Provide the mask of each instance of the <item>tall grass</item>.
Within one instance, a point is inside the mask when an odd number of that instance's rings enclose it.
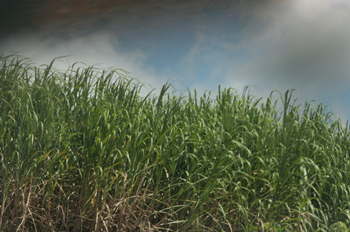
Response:
[[[350,188],[349,125],[345,126],[328,112],[325,105],[295,105],[294,90],[287,91],[284,95],[273,93],[266,100],[249,95],[247,87],[241,96],[232,88],[218,89],[217,95],[207,92],[199,97],[195,91],[179,95],[171,91],[169,84],[165,84],[158,95],[152,93],[142,98],[139,93],[143,86],[120,70],[100,70],[89,67],[84,69],[73,66],[65,72],[54,71],[51,65],[36,67],[16,56],[1,54],[0,59],[0,154],[1,158],[0,199],[1,206],[0,231],[331,231],[347,231],[346,227],[350,225]],[[283,105],[283,110],[276,109],[280,101]]]

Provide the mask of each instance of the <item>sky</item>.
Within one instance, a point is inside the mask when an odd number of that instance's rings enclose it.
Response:
[[[219,85],[226,88],[230,87],[242,92],[245,85],[253,86],[251,92],[254,96],[267,98],[273,89],[283,93],[288,89],[296,89],[302,101],[315,101],[329,105],[336,118],[340,118],[345,122],[350,119],[350,1],[346,0],[163,0],[18,0],[0,0],[0,52],[16,52],[25,57],[29,57],[38,64],[48,64],[56,57],[69,56],[55,61],[55,67],[63,70],[76,61],[103,68],[114,67],[130,72],[130,76],[155,88],[158,92],[167,81],[172,82],[177,91],[192,90],[196,88],[200,94],[206,90],[216,92]]]

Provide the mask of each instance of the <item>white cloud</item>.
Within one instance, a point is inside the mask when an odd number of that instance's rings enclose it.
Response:
[[[61,40],[57,38],[51,37],[44,39],[40,39],[39,36],[32,34],[18,36],[14,36],[3,42],[0,50],[6,47],[6,52],[17,52],[24,57],[30,58],[36,65],[49,64],[55,58],[63,56],[69,56],[55,60],[54,67],[60,70],[64,71],[71,65],[76,62],[83,63],[77,65],[83,67],[94,65],[97,68],[120,68],[129,72],[131,77],[138,79],[141,83],[148,84],[159,90],[166,81],[165,77],[157,75],[152,67],[148,67],[144,64],[147,58],[147,54],[142,51],[135,49],[122,54],[116,51],[119,45],[117,38],[113,34],[106,31],[107,32],[99,32],[86,36],[77,36],[67,40]]]

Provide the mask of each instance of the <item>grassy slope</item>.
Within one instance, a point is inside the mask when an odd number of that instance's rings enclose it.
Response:
[[[191,92],[177,97],[167,92],[170,85],[165,85],[158,96],[150,95],[142,99],[138,94],[142,86],[135,81],[127,78],[118,70],[75,69],[71,68],[64,73],[52,71],[51,66],[39,69],[13,56],[0,55],[0,153],[1,159],[0,200],[1,208],[0,231],[71,231],[144,231],[149,229],[167,231],[328,231],[343,222],[345,226],[350,224],[349,129],[333,119],[322,104],[315,107],[307,103],[302,107],[294,105],[293,91],[288,91],[279,98],[257,99],[245,92],[241,97],[232,89],[219,90],[215,97],[207,93],[200,97]],[[276,105],[280,100],[284,106],[283,112],[277,112]]]

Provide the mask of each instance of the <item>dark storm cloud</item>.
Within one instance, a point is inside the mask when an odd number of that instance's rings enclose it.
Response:
[[[15,0],[9,1],[3,0],[0,4],[0,13],[2,21],[0,27],[4,33],[21,28],[36,28],[45,33],[57,33],[68,30],[73,30],[78,33],[94,33],[97,26],[103,29],[117,28],[126,33],[134,34],[151,32],[159,30],[173,30],[169,27],[189,27],[209,25],[213,26],[217,23],[215,19],[218,15],[227,14],[229,10],[230,14],[239,15],[243,18],[252,6],[261,1],[222,0],[222,1],[203,0],[199,1],[177,0],[160,1],[148,0],[101,0],[97,1],[87,0]]]

